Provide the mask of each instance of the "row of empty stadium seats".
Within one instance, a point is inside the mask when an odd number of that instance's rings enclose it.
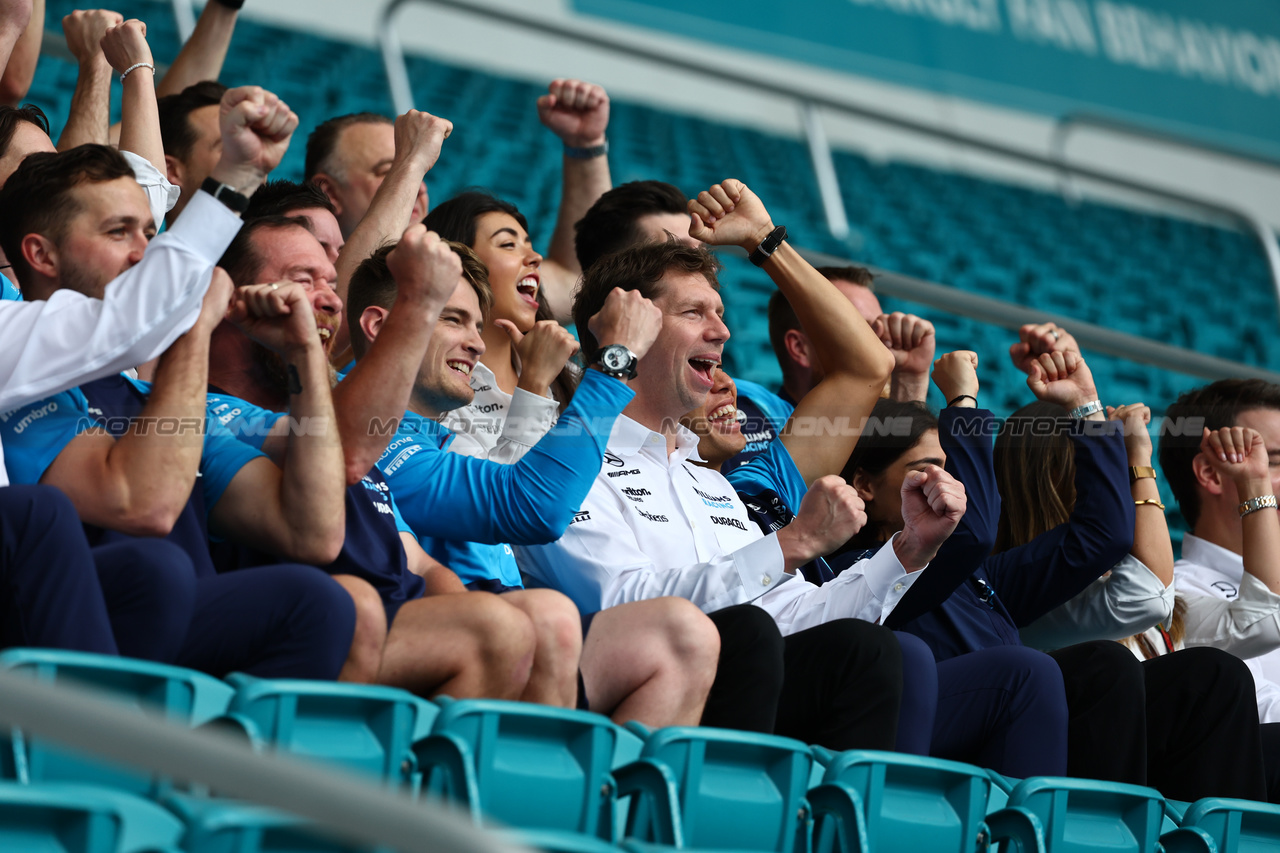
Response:
[[[134,660],[46,650],[16,649],[0,654],[0,665],[52,683],[85,685],[181,726],[227,728],[247,736],[254,747],[330,763],[394,786],[453,802],[479,825],[501,829],[514,840],[555,853],[604,853],[608,851],[731,850],[770,853],[867,853],[980,850],[1001,840],[1022,853],[1072,853],[1083,850],[1248,853],[1280,845],[1280,807],[1211,798],[1194,804],[1167,802],[1154,789],[1079,779],[1040,778],[1017,781],[962,763],[880,752],[833,752],[785,738],[705,728],[620,728],[598,714],[491,700],[427,702],[395,689],[321,682],[260,680],[236,674],[223,682],[192,671]],[[0,783],[0,847],[6,849],[124,853],[139,851],[350,851],[314,835],[300,820],[271,810],[234,803],[74,753],[12,730],[2,738],[6,781]]]

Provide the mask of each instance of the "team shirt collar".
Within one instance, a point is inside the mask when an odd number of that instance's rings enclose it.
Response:
[[[613,427],[607,445],[609,450],[623,459],[630,459],[645,449],[672,464],[688,460],[696,463],[704,461],[697,453],[698,439],[693,432],[682,425],[677,425],[675,437],[676,449],[667,460],[667,436],[650,429],[624,414],[619,416]]]

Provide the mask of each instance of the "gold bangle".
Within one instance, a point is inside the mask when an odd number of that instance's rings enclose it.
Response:
[[[1130,481],[1133,482],[1140,479],[1144,479],[1148,478],[1152,479],[1156,479],[1156,472],[1154,468],[1150,466],[1129,466]]]
[[[1158,499],[1145,499],[1143,500],[1135,500],[1134,502],[1135,506],[1151,505],[1163,510],[1165,509],[1165,505]]]

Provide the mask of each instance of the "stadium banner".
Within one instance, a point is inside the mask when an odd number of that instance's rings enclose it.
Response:
[[[679,35],[948,94],[1055,116],[1081,111],[1108,115],[1272,157],[1280,157],[1280,3],[1275,0],[876,0],[697,0],[570,0],[576,11]]]

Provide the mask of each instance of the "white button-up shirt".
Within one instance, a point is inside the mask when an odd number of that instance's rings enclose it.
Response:
[[[24,302],[0,300],[0,412],[6,412],[67,389],[141,364],[164,352],[177,337],[189,330],[197,317],[215,265],[240,228],[242,220],[205,192],[197,192],[171,229],[153,239],[140,262],[108,284],[101,301],[65,288],[57,291],[47,300]],[[0,486],[9,484],[0,460]]]
[[[1280,722],[1280,598],[1255,577],[1245,573],[1242,556],[1188,533],[1183,539],[1182,558],[1175,563],[1175,588],[1187,604],[1185,646],[1214,646],[1245,658],[1254,677],[1259,707],[1259,722]]]
[[[516,548],[520,569],[537,581],[566,593],[585,614],[619,604],[663,596],[685,597],[707,612],[751,601],[771,613],[784,636],[838,618],[855,617],[877,622],[888,614],[920,572],[907,572],[898,560],[891,543],[820,588],[784,570],[783,554],[776,535],[763,536],[727,480],[718,472],[695,464],[698,439],[682,426],[676,434],[676,450],[667,456],[667,437],[621,415],[610,436],[602,470],[575,520],[558,542]]]
[[[508,464],[516,463],[555,425],[558,415],[558,402],[549,396],[540,396],[519,388],[511,395],[498,388],[494,374],[484,364],[477,362],[472,370],[470,384],[474,393],[473,401],[468,405],[447,413],[440,423],[456,434],[449,451]]]

